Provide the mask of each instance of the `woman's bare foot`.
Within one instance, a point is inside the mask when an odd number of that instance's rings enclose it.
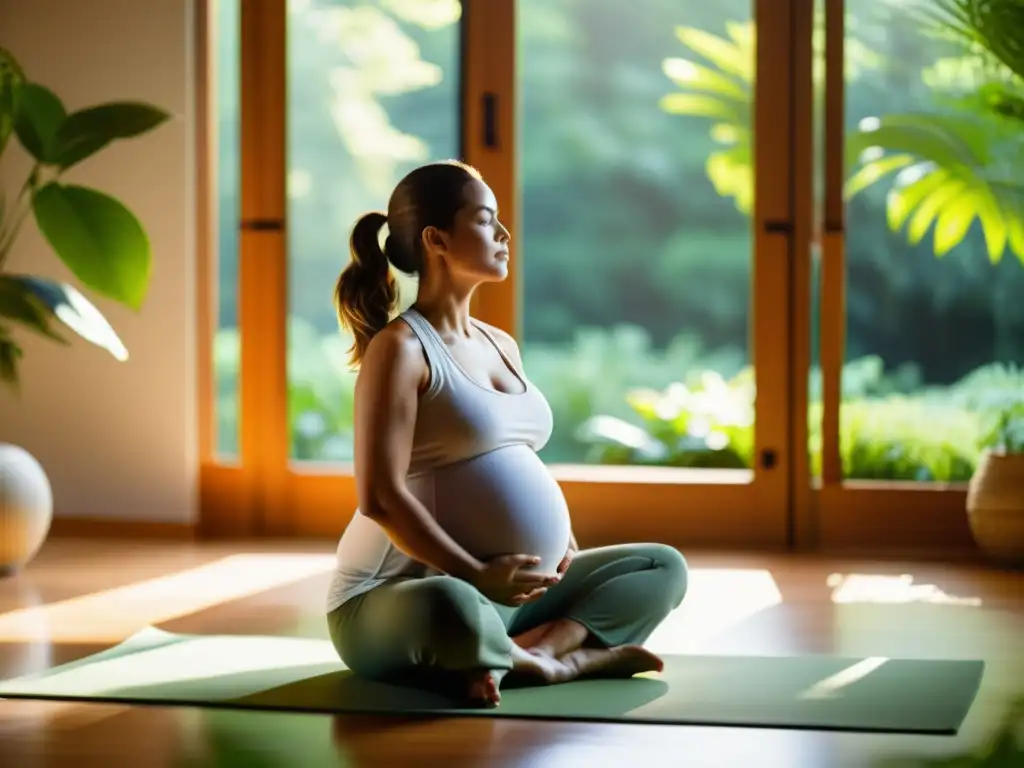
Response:
[[[489,708],[497,707],[501,699],[500,689],[499,691],[501,674],[491,670],[480,670],[470,673],[468,683],[468,696],[471,703],[475,706],[481,706]]]
[[[571,670],[561,661],[549,655],[540,654],[517,647],[513,648],[513,668],[512,673],[517,677],[527,682],[537,684],[551,684],[565,681],[571,674]]]
[[[479,670],[469,673],[467,691],[471,703],[478,706],[497,707],[501,702],[500,685],[507,673],[520,678],[525,682],[542,685],[568,681],[573,677],[572,670],[560,660],[548,656],[529,653],[518,646],[514,646],[512,652],[513,670]]]
[[[610,648],[580,648],[559,657],[558,661],[572,672],[572,679],[588,677],[617,678],[630,677],[645,672],[662,671],[664,664],[658,656],[639,645],[624,645]]]

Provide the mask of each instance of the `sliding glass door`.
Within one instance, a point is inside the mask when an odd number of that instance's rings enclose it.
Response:
[[[1012,366],[1024,361],[1024,202],[1020,178],[1024,148],[1020,127],[988,105],[985,97],[1006,73],[986,68],[985,55],[951,34],[953,17],[944,15],[937,4],[818,0],[815,21],[815,159],[816,203],[814,236],[809,244],[814,267],[815,363],[811,376],[812,477],[818,489],[817,530],[822,545],[915,548],[957,547],[970,543],[964,507],[967,486],[999,404],[1024,391],[1024,380]]]
[[[219,217],[223,229],[235,215],[236,234],[215,239],[220,292],[237,287],[234,314],[223,306],[201,331],[216,359],[217,397],[204,413],[220,425],[237,424],[237,453],[229,455],[219,434],[204,446],[204,524],[212,531],[334,536],[358,505],[352,477],[352,373],[331,306],[331,284],[348,259],[348,230],[361,211],[385,208],[391,187],[412,167],[431,160],[461,156],[481,170],[498,196],[513,237],[513,269],[508,281],[479,292],[473,312],[517,336],[529,375],[549,397],[557,425],[542,456],[567,493],[581,539],[593,542],[630,538],[741,546],[784,546],[793,539],[794,476],[808,469],[806,425],[793,418],[795,401],[806,401],[807,349],[797,343],[802,315],[792,279],[809,216],[800,214],[798,132],[799,92],[794,74],[803,59],[810,65],[810,27],[802,37],[792,2],[732,0],[718,4],[670,0],[315,0],[245,0],[237,17],[237,144],[216,141],[219,190],[231,150],[238,154],[238,205]],[[227,90],[207,104],[222,134],[233,130]],[[415,298],[415,280],[402,282],[403,307]],[[217,50],[231,53],[228,30],[219,30]]]

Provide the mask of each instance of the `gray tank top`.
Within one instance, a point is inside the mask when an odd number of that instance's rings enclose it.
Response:
[[[535,554],[542,558],[539,568],[552,573],[563,555],[571,535],[569,516],[561,489],[537,454],[550,437],[553,424],[551,409],[543,395],[512,362],[482,324],[473,322],[519,379],[523,390],[506,394],[476,381],[463,370],[431,323],[412,308],[400,315],[419,340],[431,374],[427,390],[420,396],[407,481],[410,492],[427,508],[448,534],[471,554],[482,559],[504,554]],[[350,599],[396,576],[423,577],[437,573],[398,550],[378,524],[356,511],[340,539],[337,550],[337,561],[328,593],[327,610],[332,611]]]

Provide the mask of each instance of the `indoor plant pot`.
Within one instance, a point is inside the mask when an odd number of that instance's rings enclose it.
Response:
[[[967,511],[971,530],[977,544],[994,560],[1001,563],[1018,566],[1024,565],[1024,453],[994,452],[989,450],[983,456],[970,482],[967,500]]]

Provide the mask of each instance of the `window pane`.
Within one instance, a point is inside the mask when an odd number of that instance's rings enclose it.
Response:
[[[331,301],[334,282],[347,261],[349,232],[356,219],[367,210],[382,210],[394,186],[409,170],[428,161],[458,157],[460,126],[460,3],[455,0],[288,0],[288,165],[290,286],[288,332],[289,417],[292,459],[349,462],[352,457],[352,396],[355,378],[347,363],[351,339],[340,336]],[[415,283],[398,274],[404,309],[415,297]]]
[[[750,369],[749,336],[753,241],[749,218],[753,186],[750,148],[755,34],[749,0],[720,0],[716,3],[672,0],[519,0],[520,176],[522,195],[519,254],[523,262],[523,351],[527,370],[552,403],[556,431],[542,455],[550,463],[604,463],[742,468],[751,466],[753,443],[753,381]]]
[[[223,457],[238,457],[238,441],[240,338],[238,330],[238,277],[239,259],[238,229],[240,210],[240,0],[219,0],[212,5],[214,32],[213,56],[216,126],[216,181],[217,209],[215,257],[216,271],[216,330],[213,348],[215,442],[216,452]]]
[[[1024,229],[1007,243],[1006,226],[1019,227],[1024,209],[1024,123],[1000,116],[977,95],[1001,78],[998,72],[986,73],[964,46],[936,37],[911,5],[869,0],[848,5],[846,40],[847,55],[846,124],[852,154],[847,177],[866,180],[868,173],[879,179],[847,197],[847,338],[841,416],[841,449],[846,477],[927,481],[966,481],[973,471],[987,413],[976,401],[1022,397],[1024,377],[1009,374],[1003,366],[1024,361]]]

